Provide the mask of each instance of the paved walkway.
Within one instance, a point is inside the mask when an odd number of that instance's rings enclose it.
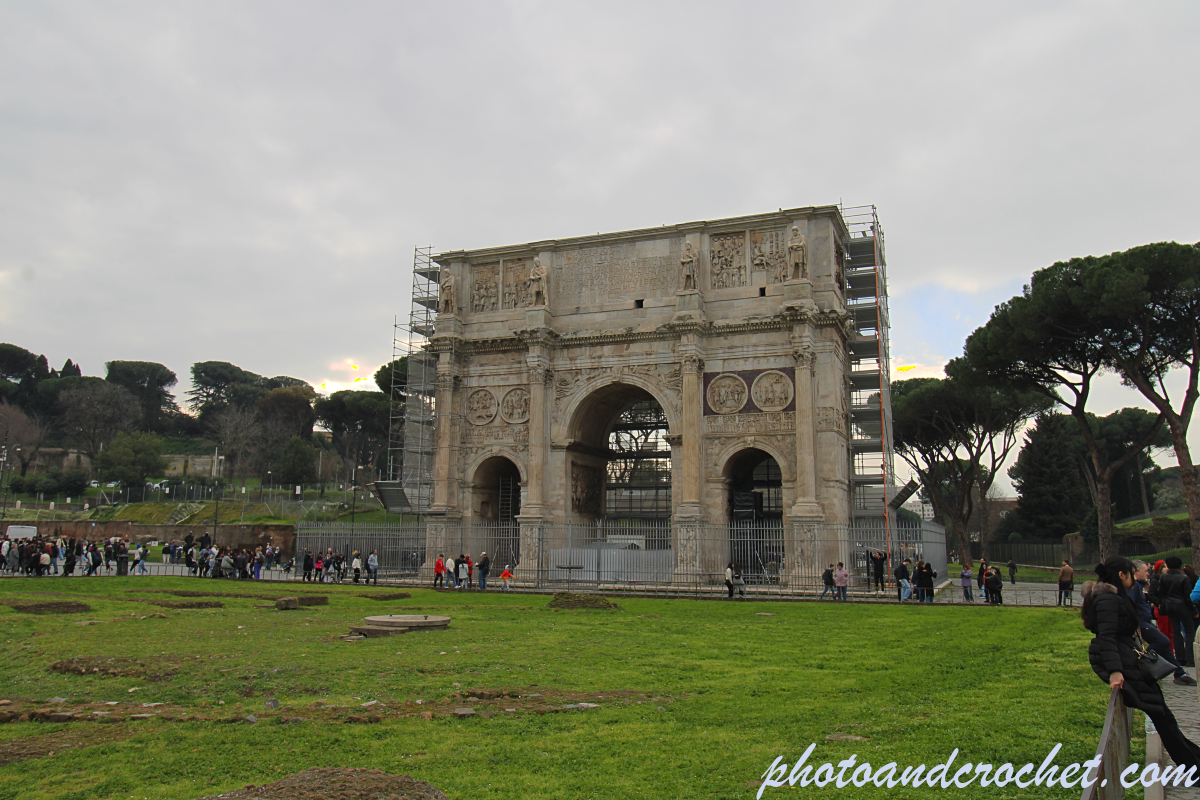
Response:
[[[1183,733],[1194,742],[1200,743],[1200,689],[1195,686],[1181,686],[1176,684],[1169,678],[1160,683],[1165,698]],[[1200,800],[1200,783],[1192,787],[1166,787],[1165,794],[1166,800]],[[1194,677],[1197,671],[1193,668],[1186,668]]]

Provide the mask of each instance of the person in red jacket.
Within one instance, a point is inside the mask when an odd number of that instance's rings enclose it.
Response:
[[[441,584],[444,589],[445,583],[445,575],[446,569],[443,554],[439,553],[434,565],[434,573],[433,588],[437,588]]]

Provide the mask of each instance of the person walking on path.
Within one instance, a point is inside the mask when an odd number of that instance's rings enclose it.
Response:
[[[360,555],[356,550],[353,555],[352,565],[353,575],[353,584],[359,584],[362,568],[362,563]]]
[[[314,564],[313,554],[309,551],[306,551],[304,555],[302,567],[303,569],[303,581],[307,582],[311,581]]]
[[[1010,577],[1010,584],[1015,586],[1015,578],[1018,568],[1018,566],[1014,559],[1010,559],[1007,565]]]
[[[478,569],[479,589],[481,592],[486,591],[487,580],[490,570],[490,559],[485,551],[481,553],[481,560],[477,565]]]
[[[823,599],[826,594],[831,592],[835,595],[834,599],[836,599],[836,591],[834,587],[834,564],[830,563],[828,567],[822,574],[822,580],[824,588],[818,599]]]
[[[837,568],[834,572],[835,596],[835,600],[847,601],[847,590],[849,578],[849,573],[844,567],[843,562],[837,562]]]
[[[873,579],[875,590],[877,594],[884,590],[885,572],[887,561],[887,555],[881,551],[874,551],[870,556],[871,563],[873,570]]]
[[[1089,581],[1084,585],[1081,614],[1084,626],[1095,635],[1088,649],[1089,663],[1099,678],[1113,689],[1119,690],[1126,705],[1144,711],[1153,723],[1164,747],[1175,763],[1185,768],[1200,768],[1200,749],[1183,734],[1174,716],[1167,705],[1157,681],[1145,677],[1139,666],[1134,636],[1139,630],[1139,621],[1136,609],[1128,593],[1134,581],[1134,566],[1127,558],[1112,557],[1096,567],[1097,581]]]
[[[983,599],[986,603],[991,604],[992,602],[986,579],[990,571],[989,563],[982,557],[976,577],[978,590]]]
[[[506,564],[500,576],[500,578],[503,584],[502,591],[511,591],[510,583],[514,577],[509,565]]]
[[[1166,562],[1160,559],[1153,565],[1149,581],[1148,598],[1154,607],[1156,623],[1160,631],[1171,641],[1174,648],[1174,642],[1171,622],[1160,596],[1160,584],[1162,575],[1166,572]]]
[[[1058,600],[1057,605],[1061,606],[1066,605],[1073,605],[1073,578],[1074,572],[1066,559],[1064,559],[1058,577]],[[1147,608],[1151,607],[1147,600]],[[1149,571],[1147,566],[1147,575]]]
[[[1172,556],[1166,560],[1167,571],[1159,579],[1159,596],[1160,604],[1171,619],[1173,636],[1172,640],[1179,664],[1184,667],[1195,666],[1192,650],[1195,633],[1195,608],[1190,597],[1190,583],[1187,576],[1182,570],[1182,560],[1177,556]]]
[[[1192,655],[1192,644],[1195,639],[1195,607],[1192,603],[1192,588],[1187,576],[1183,572],[1183,559],[1173,554],[1166,562],[1166,571],[1158,580],[1158,604],[1171,619],[1171,642],[1182,667],[1195,667],[1195,659]]]
[[[970,561],[964,564],[960,573],[960,582],[964,601],[969,603],[973,601],[972,591],[973,583],[973,576]]]
[[[450,588],[457,588],[457,581],[456,566],[454,557],[450,556],[445,561],[446,574]]]
[[[443,553],[439,553],[434,566],[434,575],[432,588],[437,589],[440,583],[445,589],[445,580],[446,566]]]
[[[373,580],[375,585],[378,585],[378,558],[376,550],[372,550],[371,554],[367,557],[367,582],[369,583]]]
[[[909,566],[911,563],[911,559],[905,559],[902,563],[897,566],[893,573],[897,584],[897,597],[898,601],[902,602],[907,599],[904,595],[904,591],[906,587],[911,590],[910,573]]]
[[[1149,566],[1144,562],[1136,560],[1132,562],[1134,567],[1134,580],[1127,592],[1133,602],[1137,613],[1140,633],[1145,643],[1166,660],[1175,666],[1174,683],[1181,685],[1196,685],[1196,681],[1180,666],[1171,646],[1170,640],[1159,631],[1155,623],[1152,606],[1146,597],[1144,589],[1149,577]]]

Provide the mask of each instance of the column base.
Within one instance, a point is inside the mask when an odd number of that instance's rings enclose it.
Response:
[[[527,329],[531,329],[548,328],[552,327],[552,315],[545,307],[527,309],[525,316]]]
[[[820,524],[825,522],[825,515],[824,510],[820,503],[812,500],[800,500],[787,513],[788,521],[797,524]]]
[[[435,318],[434,329],[435,335],[443,335],[462,336],[463,332],[463,324],[460,318],[455,315],[442,314]]]

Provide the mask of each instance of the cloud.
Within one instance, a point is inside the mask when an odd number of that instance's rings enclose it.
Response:
[[[581,5],[541,2],[410,4],[203,3],[9,4],[0,9],[0,330],[0,338],[101,373],[106,359],[143,359],[165,363],[184,377],[196,360],[228,360],[260,373],[319,378],[351,348],[364,364],[390,360],[394,319],[407,317],[413,247],[470,248],[729,216],[797,205],[875,202],[887,233],[896,359],[933,366],[956,354],[963,338],[1038,268],[1063,258],[1165,239],[1200,240],[1193,195],[1200,174],[1198,93],[1197,5],[1189,3],[1013,3],[1002,6],[869,0],[855,5],[682,3]]]

